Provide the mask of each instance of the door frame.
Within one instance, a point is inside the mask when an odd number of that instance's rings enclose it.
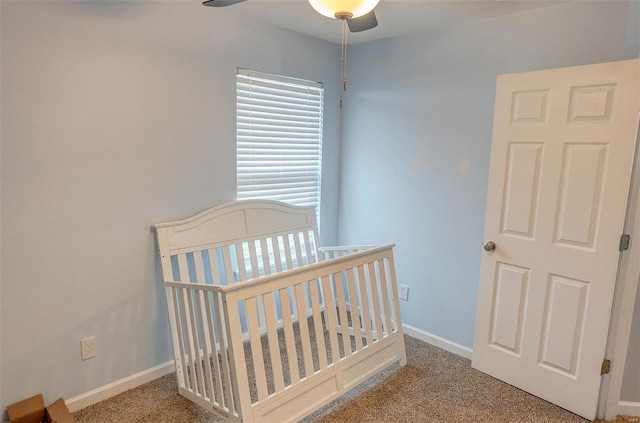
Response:
[[[606,357],[612,361],[611,372],[603,377],[597,415],[601,419],[614,420],[618,414],[640,415],[640,402],[628,404],[621,404],[620,398],[634,311],[640,276],[640,154],[638,150],[640,146],[640,110],[638,116],[638,128],[636,134],[637,144],[625,226],[625,233],[631,235],[631,243],[627,254],[622,254],[620,261],[609,331],[609,338],[607,342]]]

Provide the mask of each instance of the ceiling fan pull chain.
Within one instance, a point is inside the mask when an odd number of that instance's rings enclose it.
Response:
[[[345,93],[347,84],[346,78],[347,64],[347,38],[348,34],[347,29],[347,17],[341,17],[343,26],[342,29],[342,46],[341,69],[341,78],[342,92]],[[340,107],[342,110],[343,101],[343,97],[341,94],[340,99]]]
[[[346,91],[347,73],[347,56],[348,38],[348,34],[347,19],[343,19],[343,55],[342,59],[343,75],[342,74],[343,82],[343,91]]]

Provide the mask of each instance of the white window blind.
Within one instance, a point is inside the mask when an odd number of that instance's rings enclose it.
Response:
[[[237,199],[258,198],[278,200],[301,206],[315,207],[318,216],[320,203],[323,113],[323,87],[321,83],[313,82],[239,69],[237,77]]]

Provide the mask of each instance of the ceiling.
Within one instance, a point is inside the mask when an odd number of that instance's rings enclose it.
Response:
[[[406,35],[454,25],[470,21],[515,13],[557,4],[565,1],[520,0],[403,0],[381,0],[375,10],[379,24],[376,28],[363,32],[349,34],[349,44],[353,44]],[[339,21],[327,18],[315,12],[306,0],[250,0],[224,8],[224,11],[252,20],[261,21],[337,44],[341,42],[341,25]],[[210,12],[215,13],[217,9],[211,8]]]

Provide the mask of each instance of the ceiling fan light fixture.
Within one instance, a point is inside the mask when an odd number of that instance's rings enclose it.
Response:
[[[351,14],[353,18],[358,18],[372,11],[380,1],[378,0],[308,0],[311,6],[320,14],[330,18],[334,18]]]

